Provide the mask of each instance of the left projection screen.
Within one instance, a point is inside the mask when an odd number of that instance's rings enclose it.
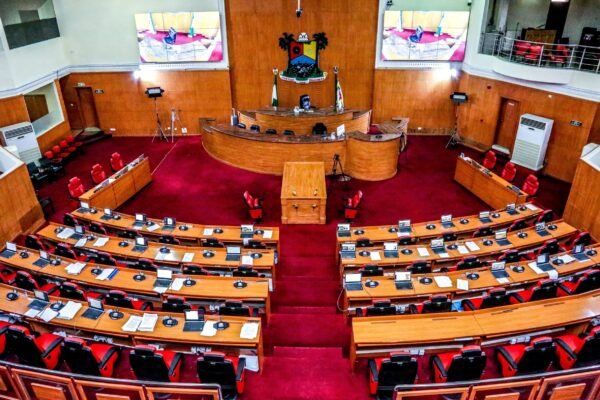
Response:
[[[219,62],[223,60],[223,47],[220,15],[218,11],[203,12],[144,13],[135,15],[137,34],[141,63],[160,63]]]

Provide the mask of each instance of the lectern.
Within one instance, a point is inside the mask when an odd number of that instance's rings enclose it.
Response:
[[[327,197],[325,179],[325,167],[323,162],[286,162],[284,166],[281,195],[282,215],[282,224],[326,224],[326,201]]]

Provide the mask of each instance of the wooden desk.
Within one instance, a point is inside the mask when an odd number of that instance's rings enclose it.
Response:
[[[352,336],[350,350],[351,365],[354,366],[357,357],[371,357],[412,347],[420,347],[435,344],[437,353],[443,345],[456,347],[474,343],[485,346],[488,339],[504,337],[507,341],[512,337],[541,330],[587,323],[600,314],[600,292],[596,291],[579,295],[468,312],[463,312],[356,318],[352,319]]]
[[[167,245],[149,241],[147,250],[141,253],[132,251],[135,242],[131,239],[126,239],[100,235],[93,233],[94,239],[88,240],[84,246],[78,249],[91,253],[106,252],[124,260],[135,260],[142,258],[154,260],[156,264],[177,267],[185,263],[182,259],[187,252],[193,254],[192,263],[204,266],[208,269],[217,271],[221,273],[228,272],[237,267],[244,264],[240,261],[226,261],[226,248],[195,247],[176,245]],[[274,250],[243,250],[241,255],[261,254],[260,258],[253,259],[252,267],[260,272],[275,276],[275,257]],[[49,224],[36,233],[44,239],[56,243],[62,242],[73,245],[78,241],[74,239],[60,239],[55,229],[66,226],[53,223]],[[166,259],[158,261],[156,257],[163,246],[171,249]],[[107,238],[108,242],[101,247],[93,246],[98,238]],[[213,257],[205,257],[205,251],[213,252]],[[127,247],[120,247],[121,242],[129,243]]]
[[[492,207],[498,209],[504,207],[510,203],[520,204],[526,202],[527,198],[527,194],[521,190],[517,193],[510,189],[511,184],[499,176],[490,171],[488,176],[482,171],[483,167],[472,159],[466,159],[459,157],[457,160],[454,179],[459,183],[478,197],[483,201]]]
[[[128,164],[121,170],[114,174],[98,185],[81,195],[79,200],[88,204],[90,207],[115,209],[132,197],[144,187],[152,181],[152,174],[148,157],[140,156],[141,157]]]
[[[507,264],[508,282],[503,284],[499,282],[492,274],[489,267],[472,270],[468,272],[477,272],[479,278],[475,280],[468,280],[466,276],[466,271],[427,274],[427,277],[446,276],[452,281],[452,288],[439,288],[434,281],[429,284],[423,284],[418,277],[412,279],[413,289],[407,290],[400,290],[396,289],[393,276],[362,278],[363,284],[369,279],[378,283],[378,287],[370,288],[363,286],[363,290],[353,291],[344,291],[343,309],[348,310],[348,314],[352,315],[356,307],[362,307],[370,305],[374,299],[379,299],[383,298],[391,300],[394,304],[407,304],[421,301],[433,294],[446,294],[452,299],[456,300],[478,296],[489,289],[503,287],[511,291],[524,289],[548,277],[547,273],[538,274],[527,265],[529,261]],[[600,262],[600,252],[586,261],[575,261],[568,264],[553,265],[561,277],[577,274],[589,269]],[[469,284],[469,291],[457,289],[457,279],[467,280]],[[510,268],[515,265],[521,265],[525,267],[524,271],[520,273],[515,272]],[[600,251],[600,243],[591,247]],[[561,254],[551,257],[553,259]]]
[[[288,162],[285,165],[281,191],[282,223],[287,224],[326,224],[326,206],[327,194],[326,189],[324,164],[320,162]]]
[[[519,232],[512,232],[508,234],[507,239],[512,243],[507,246],[500,246],[493,240],[492,244],[488,246],[483,245],[483,240],[492,238],[474,238],[467,241],[474,242],[480,249],[476,251],[471,251],[467,254],[462,254],[457,250],[447,250],[448,258],[443,258],[433,252],[429,244],[405,246],[400,246],[398,257],[388,258],[383,258],[383,246],[363,248],[357,248],[357,254],[355,259],[340,259],[340,273],[343,274],[350,270],[355,270],[368,264],[376,264],[385,267],[390,267],[405,266],[415,261],[428,261],[435,265],[441,265],[455,262],[466,256],[476,256],[483,260],[487,257],[493,256],[510,249],[517,249],[522,250],[529,249],[540,246],[549,239],[563,239],[575,234],[578,230],[561,220],[553,222],[557,225],[555,230],[547,230],[550,234],[542,237],[535,232],[535,228],[531,227],[522,231],[528,235],[524,238],[518,238]],[[365,250],[369,252],[378,251],[381,256],[381,261],[373,261],[370,255],[360,255],[359,252]],[[428,256],[419,256],[417,248],[425,248],[429,254]],[[406,249],[410,251],[410,254],[402,254],[401,249]],[[455,244],[464,244],[465,241],[459,241]]]
[[[56,281],[69,281],[100,292],[107,292],[115,289],[124,291],[130,294],[143,296],[145,300],[152,301],[156,307],[170,295],[182,296],[192,303],[213,303],[231,299],[244,301],[264,310],[267,318],[270,314],[269,280],[264,278],[242,278],[247,284],[246,288],[236,289],[233,285],[237,278],[220,276],[190,276],[197,283],[193,286],[184,286],[178,291],[171,288],[161,295],[154,291],[156,272],[144,272],[146,279],[140,282],[135,280],[134,276],[138,274],[139,270],[97,264],[89,262],[79,275],[68,274],[65,268],[74,261],[69,259],[56,256],[51,257],[61,260],[61,264],[57,266],[49,265],[41,268],[33,264],[39,257],[39,252],[31,249],[26,250],[30,257],[24,258],[16,255],[8,259],[0,257],[0,263],[17,270],[22,270]],[[91,271],[96,267],[103,269],[114,269],[118,271],[111,280],[100,280]],[[186,279],[189,275],[174,274],[173,279],[181,278]],[[25,250],[19,247],[19,251]]]
[[[167,230],[163,229],[163,220],[147,218],[148,220],[160,226],[157,230],[148,230],[149,226],[145,226],[138,230],[139,233],[154,239],[162,235],[171,235],[183,242],[197,245],[201,245],[202,240],[211,238],[216,239],[223,243],[230,244],[241,244],[245,240],[240,237],[240,226],[229,226],[205,225],[177,222],[176,228],[172,230]],[[110,230],[121,231],[133,229],[133,225],[135,220],[134,216],[113,211],[113,215],[121,217],[117,219],[106,220],[102,219],[103,214],[103,210],[98,210],[94,215],[91,211],[79,208],[71,213],[79,220],[86,222],[95,222],[101,224]],[[257,240],[269,247],[279,249],[279,227],[267,227],[255,226],[255,231],[254,236],[249,240]],[[259,229],[264,232],[271,231],[271,238],[265,238],[263,233],[258,233]],[[213,231],[217,228],[223,229],[223,233],[217,233]],[[209,236],[204,233],[206,229],[213,230]],[[180,230],[183,226],[187,227],[187,230]]]
[[[131,315],[143,315],[143,312],[122,308],[118,310],[124,313],[124,318],[117,320],[112,320],[106,311],[97,321],[81,317],[88,307],[85,303],[72,320],[63,320],[56,318],[46,323],[36,318],[29,318],[24,316],[28,309],[28,305],[33,299],[32,293],[0,284],[0,311],[18,315],[29,321],[35,326],[37,331],[63,331],[76,336],[92,338],[96,335],[102,335],[117,339],[115,343],[129,346],[140,344],[160,344],[169,349],[177,351],[196,353],[191,347],[207,346],[215,350],[222,350],[229,354],[235,355],[252,353],[258,356],[260,365],[263,357],[262,328],[260,318],[251,318],[224,316],[223,320],[230,323],[230,328],[219,332],[214,336],[201,336],[199,332],[183,332],[184,317],[172,313],[150,312],[158,315],[159,319],[153,332],[126,332],[121,329]],[[240,339],[241,328],[245,322],[254,322],[260,324],[256,339]],[[175,327],[165,327],[161,322],[166,316],[170,316],[179,322]],[[6,294],[14,289],[20,294],[17,300],[13,301],[6,300]],[[206,320],[215,321],[221,318],[216,315],[205,315]],[[61,301],[65,303],[70,300],[57,297],[50,297],[51,302]],[[109,307],[107,311],[115,308]]]
[[[508,226],[518,219],[530,219],[539,215],[543,211],[538,206],[528,203],[516,208],[517,214],[511,215],[506,212],[505,208],[499,209],[490,214],[498,213],[497,217],[490,216],[492,223],[484,223],[480,221],[478,215],[474,215],[463,217],[453,217],[455,226],[448,229],[443,227],[439,220],[425,222],[413,223],[411,227],[412,231],[410,235],[399,237],[397,232],[390,232],[390,229],[397,229],[398,225],[365,226],[352,228],[350,237],[343,237],[337,236],[338,244],[348,242],[354,242],[361,238],[368,238],[371,242],[378,243],[389,241],[397,241],[404,238],[427,239],[441,237],[443,233],[454,233],[461,237],[469,237],[476,230],[481,227],[489,227],[495,229]],[[433,225],[433,229],[427,229],[427,225]],[[461,222],[462,219],[467,219],[466,224]]]

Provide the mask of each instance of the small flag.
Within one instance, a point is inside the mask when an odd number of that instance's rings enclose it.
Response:
[[[344,100],[341,85],[338,79],[336,87],[336,111],[340,112],[344,110]]]
[[[277,107],[279,103],[278,100],[278,91],[277,74],[274,74],[274,79],[272,93],[272,99],[271,106],[276,107]]]

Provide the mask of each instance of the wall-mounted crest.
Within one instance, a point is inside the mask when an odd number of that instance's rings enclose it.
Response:
[[[280,73],[281,79],[298,83],[308,83],[316,81],[323,81],[328,74],[319,68],[319,52],[327,47],[328,41],[325,33],[314,33],[311,41],[306,33],[301,33],[296,41],[293,34],[285,32],[279,40],[279,45],[283,50],[288,52],[288,68]]]

